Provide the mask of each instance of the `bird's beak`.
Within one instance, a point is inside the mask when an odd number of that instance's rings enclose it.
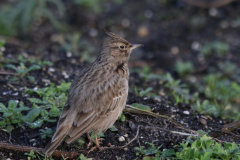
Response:
[[[137,48],[140,47],[145,46],[142,44],[132,44],[131,50],[132,48],[132,50]]]

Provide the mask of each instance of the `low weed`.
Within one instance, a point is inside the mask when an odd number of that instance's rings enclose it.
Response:
[[[59,86],[55,87],[55,86],[52,82],[49,87],[33,90],[35,89],[25,89],[28,94],[36,94],[42,99],[36,98],[28,98],[29,101],[33,103],[33,108],[32,106],[30,113],[29,111],[27,115],[30,128],[35,128],[40,127],[43,123],[44,121],[49,122],[54,122],[57,120],[49,118],[56,118],[60,116],[62,110],[67,99],[68,92],[71,84],[71,82],[67,83],[66,82],[62,82]]]
[[[219,41],[214,41],[202,46],[202,48],[200,52],[204,55],[206,56],[215,54],[221,57],[222,56],[226,55],[229,51],[229,45],[227,43]]]
[[[133,148],[137,151],[136,154],[138,156],[143,156],[143,160],[152,160],[169,159],[176,159],[180,160],[189,159],[207,160],[212,159],[220,159],[225,160],[236,159],[240,159],[240,153],[239,146],[235,143],[224,143],[224,145],[218,143],[210,137],[205,134],[201,137],[197,137],[196,141],[191,140],[187,140],[179,144],[174,146],[174,150],[172,149],[166,149],[162,151],[160,151],[160,147],[156,147],[153,142],[151,143],[145,143],[149,145],[149,146],[146,150],[144,146],[137,147]],[[155,155],[151,157],[149,155]]]
[[[42,139],[46,139],[47,137],[50,138],[52,137],[53,133],[52,129],[50,128],[46,128],[48,129],[40,129],[39,132],[40,130],[40,135]]]
[[[16,101],[12,100],[11,99],[8,103],[8,107],[7,107],[1,103],[0,104],[0,113],[4,114],[2,115],[4,116],[0,117],[0,129],[2,129],[8,132],[9,134],[15,127],[16,124],[19,127],[24,128],[24,126],[22,124],[27,121],[27,117],[23,115],[22,116],[22,111],[27,111],[30,109],[27,107],[25,107],[23,102],[20,102],[19,105],[21,107],[17,107],[18,103]]]

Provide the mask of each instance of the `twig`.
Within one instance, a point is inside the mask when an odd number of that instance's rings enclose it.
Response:
[[[124,108],[124,112],[136,113],[140,114],[149,115],[151,116],[163,118],[168,120],[169,121],[170,121],[175,124],[175,125],[179,127],[183,127],[183,126],[174,120],[170,117],[164,115],[160,115],[152,112],[140,109],[137,108],[130,105],[126,105],[125,110]]]
[[[9,72],[0,71],[0,74],[3,75],[18,75],[20,74]]]
[[[163,128],[152,126],[146,126],[143,128],[148,129],[155,129],[163,131],[168,132],[175,134],[178,134],[184,136],[193,136],[197,137],[199,135],[195,134],[192,134],[181,132],[168,130]]]
[[[0,142],[0,148],[10,150],[22,152],[28,152],[28,153],[32,150],[36,153],[42,153],[43,148],[30,147],[26,146],[14,145],[6,143],[4,143]],[[72,159],[73,158],[76,156],[80,155],[79,154],[78,152],[70,152],[58,151],[54,151],[52,155],[52,157],[62,157],[62,155],[65,157]]]
[[[182,1],[186,1],[185,2],[198,7],[205,8],[217,8],[225,5],[233,1],[236,1],[234,0],[215,0],[211,1],[207,0],[203,1],[205,0],[184,0]]]
[[[13,89],[15,91],[18,89],[16,88],[12,85],[8,83],[6,85]]]

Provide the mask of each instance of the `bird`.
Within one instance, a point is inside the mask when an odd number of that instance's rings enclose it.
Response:
[[[118,35],[108,30],[104,30],[108,36],[104,42],[100,52],[94,62],[88,67],[82,70],[79,74],[73,81],[69,90],[68,97],[58,121],[55,133],[50,141],[43,150],[43,153],[49,157],[65,138],[65,143],[70,144],[76,140],[85,133],[90,141],[89,133],[94,131],[95,137],[96,148],[101,149],[97,136],[98,133],[106,131],[109,127],[113,125],[122,112],[126,104],[128,93],[128,87],[129,75],[128,62],[131,52],[135,49],[144,45],[141,44],[132,44]]]

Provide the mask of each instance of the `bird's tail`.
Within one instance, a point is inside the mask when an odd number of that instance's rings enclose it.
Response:
[[[67,125],[65,126],[59,126],[57,130],[52,138],[52,139],[43,150],[43,153],[47,155],[48,157],[51,156],[54,151],[59,145],[68,133],[68,132],[70,128],[69,127],[71,126]]]

